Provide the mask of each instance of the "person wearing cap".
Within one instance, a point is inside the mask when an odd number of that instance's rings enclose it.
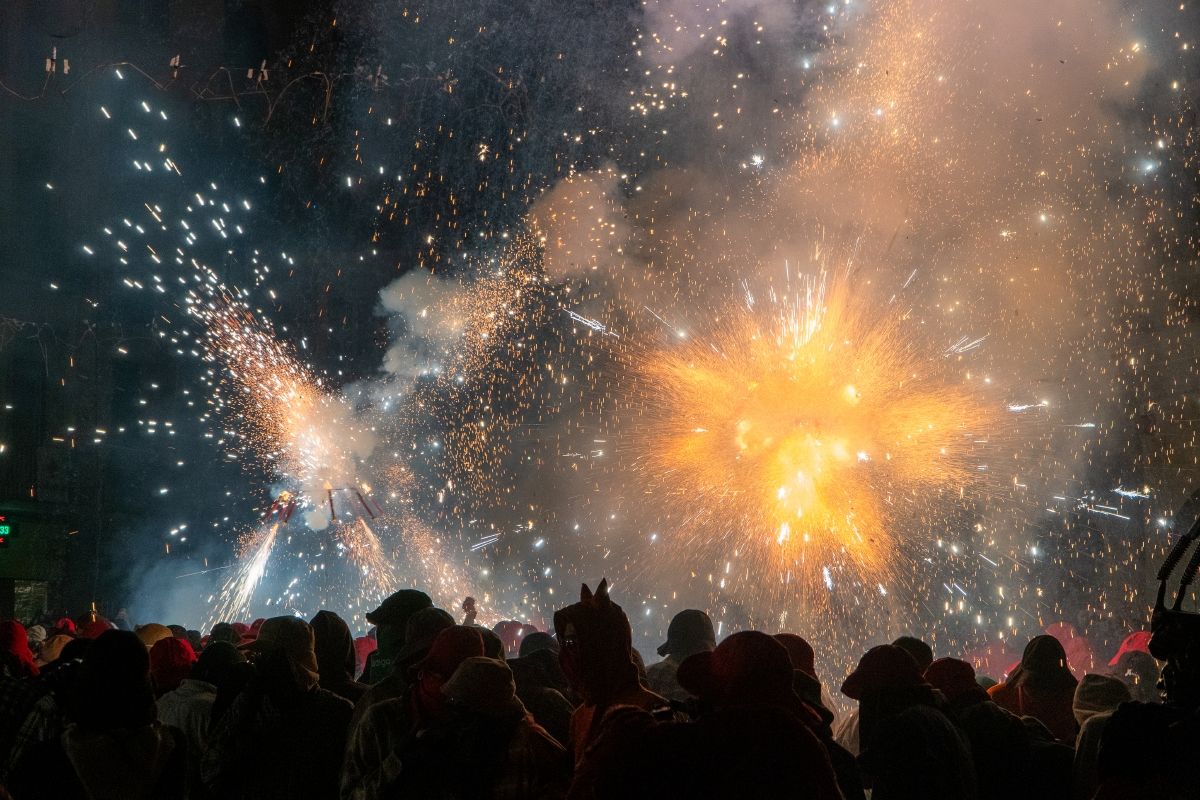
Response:
[[[921,668],[910,653],[896,645],[882,645],[870,648],[840,687],[844,695],[859,702],[859,716],[861,752],[858,759],[865,783],[872,789],[872,800],[890,800],[894,798],[926,798],[930,800],[970,800],[977,797],[976,777],[968,742],[943,711],[945,700],[923,677]]]
[[[405,627],[403,643],[390,660],[391,673],[366,690],[355,704],[351,725],[352,731],[369,708],[376,703],[404,696],[410,684],[410,671],[412,666],[426,656],[433,642],[441,631],[454,626],[454,619],[443,609],[430,606],[416,611],[409,616]]]
[[[1010,673],[1005,681],[989,690],[989,694],[993,701],[1017,715],[1033,717],[1046,726],[1059,741],[1074,745],[1079,726],[1072,710],[1077,681],[1070,669],[1065,651],[1061,643],[1051,635],[1040,635],[1033,638],[1026,647],[1019,665]]]
[[[320,687],[312,627],[301,618],[284,615],[264,620],[255,639],[241,648],[254,660],[254,677],[229,708],[213,726],[201,763],[201,777],[209,792],[218,797],[269,800],[273,798],[326,798],[336,796],[341,758],[344,751],[352,707],[346,700]]]
[[[835,740],[849,752],[857,756],[861,752],[859,712],[857,708],[845,714],[836,721],[834,732]],[[923,673],[933,660],[932,648],[919,638],[908,635],[897,637],[891,644],[909,654],[918,665],[918,670]]]
[[[409,669],[412,681],[402,697],[383,700],[369,706],[351,732],[342,769],[341,796],[344,800],[372,800],[387,796],[401,779],[406,760],[406,752],[420,732],[444,716],[446,706],[442,688],[460,664],[469,658],[484,656],[484,647],[479,627],[451,625],[438,632],[426,654]]]
[[[688,693],[679,685],[676,676],[679,666],[685,659],[696,653],[710,651],[716,647],[716,636],[712,621],[703,610],[687,609],[676,614],[669,623],[666,641],[657,648],[658,655],[664,659],[646,669],[647,685],[652,691],[672,701],[683,702],[689,699]]]
[[[434,605],[428,595],[416,589],[401,589],[386,598],[379,607],[366,614],[367,621],[376,627],[377,649],[368,656],[365,669],[361,677],[361,682],[372,685],[392,674],[395,657],[404,644],[408,619],[416,612]]]

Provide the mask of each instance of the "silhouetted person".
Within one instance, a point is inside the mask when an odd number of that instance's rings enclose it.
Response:
[[[609,598],[607,580],[602,580],[594,595],[585,583],[582,587],[580,602],[557,611],[554,616],[555,632],[560,645],[560,665],[582,703],[572,715],[570,744],[576,766],[582,761],[610,709],[619,706],[629,706],[670,716],[668,701],[642,686],[633,654],[631,629],[625,612]]]
[[[239,650],[227,642],[210,642],[191,669],[190,676],[183,679],[177,688],[160,696],[157,701],[158,717],[161,723],[175,727],[183,732],[188,742],[188,795],[193,798],[204,796],[200,776],[200,758],[206,747],[212,719],[212,710],[217,698],[218,686],[227,679],[228,672],[246,660]]]
[[[213,726],[201,764],[201,776],[209,791],[218,797],[255,799],[284,798],[329,798],[337,795],[339,772],[352,708],[347,701],[319,687],[312,627],[302,619],[286,616],[264,620],[255,640],[246,648],[254,658],[254,677]]]
[[[369,655],[361,680],[368,685],[377,683],[392,673],[393,662],[404,643],[408,619],[415,612],[432,606],[432,602],[426,593],[413,589],[402,589],[392,594],[376,609],[366,614],[367,621],[376,626],[377,649]]]
[[[1073,708],[1080,729],[1075,748],[1072,789],[1072,796],[1080,800],[1091,800],[1099,784],[1097,762],[1103,731],[1112,715],[1121,704],[1132,700],[1129,690],[1124,682],[1114,677],[1092,674],[1087,674],[1080,682],[1076,689]]]
[[[177,688],[185,678],[189,676],[197,657],[190,644],[183,638],[173,637],[157,641],[150,649],[150,666],[152,683],[156,697],[164,694]]]
[[[446,701],[442,689],[459,665],[469,658],[483,656],[482,628],[474,627],[451,625],[438,633],[424,658],[411,667],[412,680],[402,697],[379,701],[368,708],[352,731],[346,751],[341,780],[342,800],[372,800],[392,796],[409,776],[404,775],[410,750],[418,745],[423,731],[444,715]]]
[[[540,631],[527,636],[522,640],[519,658],[508,660],[508,665],[513,673],[517,696],[539,724],[561,743],[568,743],[570,739],[570,719],[575,707],[566,697],[573,694],[559,662],[559,645],[552,635]]]
[[[1005,681],[989,690],[991,699],[1016,715],[1033,717],[1045,725],[1059,741],[1072,745],[1079,730],[1073,711],[1074,692],[1078,682],[1071,672],[1063,646],[1053,636],[1041,635],[1032,639],[1025,648],[1021,661]]]
[[[352,635],[346,622],[334,612],[323,610],[317,612],[310,623],[313,629],[320,686],[355,705],[369,687],[354,680],[355,666],[355,653]]]
[[[984,688],[980,686],[971,665],[959,659],[943,658],[934,661],[925,672],[925,680],[940,691],[947,700],[946,713],[965,735],[969,743],[977,778],[979,800],[1011,800],[1015,795],[1031,799],[1059,800],[1066,795],[1070,784],[1073,749],[1056,741],[1051,733],[1040,724],[1027,722],[992,702]]]
[[[792,664],[785,649],[769,635],[753,631],[732,634],[713,651],[695,654],[682,662],[677,679],[703,709],[696,722],[656,722],[650,712],[631,706],[611,708],[587,757],[577,769],[570,796],[574,800],[674,797],[842,798],[825,751],[805,720],[812,715],[792,689]]]
[[[923,679],[919,666],[909,653],[895,645],[880,645],[868,651],[841,687],[843,694],[859,701],[861,755],[858,760],[866,784],[872,788],[872,800],[921,799],[970,800],[976,797],[975,775],[968,744],[958,729],[941,710],[945,699]]]
[[[426,656],[433,642],[441,631],[454,626],[453,618],[444,610],[430,606],[413,612],[407,619],[403,641],[390,660],[391,672],[368,689],[355,704],[351,725],[353,730],[371,706],[379,702],[403,697],[409,688],[411,667]],[[485,629],[479,629],[481,634]]]
[[[34,800],[130,800],[184,797],[187,757],[186,739],[179,730],[158,724],[146,648],[134,633],[112,629],[99,636],[87,651],[73,687],[64,695],[66,728],[60,737],[40,743],[18,774],[12,775],[9,787],[15,798]]]
[[[688,699],[688,693],[679,684],[676,677],[680,665],[687,658],[696,653],[710,651],[716,647],[715,629],[709,616],[702,610],[688,609],[675,614],[669,625],[666,642],[659,646],[657,652],[663,660],[646,668],[648,688],[669,700],[683,702]]]

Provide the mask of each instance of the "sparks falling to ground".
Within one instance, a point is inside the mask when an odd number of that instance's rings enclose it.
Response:
[[[974,479],[970,444],[987,425],[991,412],[971,391],[956,385],[906,337],[897,318],[870,316],[841,283],[827,286],[823,277],[807,281],[798,291],[772,292],[765,303],[748,302],[715,322],[713,332],[647,355],[636,364],[638,386],[646,393],[647,435],[636,437],[641,470],[706,536],[779,567],[795,569],[815,584],[829,563],[849,563],[865,578],[875,579],[888,568],[899,536],[898,517],[918,496],[956,491]]]

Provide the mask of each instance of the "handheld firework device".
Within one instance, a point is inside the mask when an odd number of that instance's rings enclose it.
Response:
[[[1193,518],[1190,526],[1169,552],[1156,576],[1160,584],[1151,621],[1152,637],[1149,644],[1150,653],[1157,659],[1168,661],[1179,655],[1194,641],[1200,640],[1200,613],[1184,611],[1182,605],[1200,568],[1200,489],[1196,489],[1176,515],[1177,519]],[[1168,583],[1180,563],[1193,545],[1197,546],[1182,570],[1171,606],[1167,606]]]

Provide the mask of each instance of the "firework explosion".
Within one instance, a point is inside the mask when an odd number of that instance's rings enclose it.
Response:
[[[823,274],[788,292],[769,292],[761,310],[750,296],[744,306],[716,319],[711,332],[690,334],[687,343],[641,357],[633,368],[634,392],[643,409],[627,439],[639,452],[634,458],[656,494],[670,499],[678,522],[669,538],[704,542],[697,547],[722,552],[747,551],[767,572],[794,571],[812,598],[827,595],[814,589],[832,564],[848,563],[863,579],[878,582],[896,559],[897,539],[919,514],[970,485],[980,466],[970,458],[972,442],[991,426],[990,412],[970,391],[950,383],[919,356],[895,319],[873,316],[869,308],[854,306],[846,282],[837,282],[827,291]]]
[[[163,334],[176,351],[204,359],[209,406],[200,421],[254,484],[295,493],[300,515],[280,526],[257,510],[218,530],[244,531],[240,562],[214,601],[223,615],[275,605],[306,613],[323,604],[355,613],[398,585],[426,586],[447,609],[471,593],[504,615],[541,622],[580,578],[615,577],[642,644],[655,642],[680,606],[709,607],[724,630],[749,624],[837,632],[828,649],[838,668],[865,645],[911,629],[955,649],[1041,631],[1049,621],[1083,615],[1105,636],[1145,606],[1139,565],[1159,552],[1172,525],[1164,512],[1192,477],[1194,367],[1187,271],[1194,142],[1188,126],[1186,26],[1166,12],[1126,14],[1113,3],[1073,1],[1049,10],[1030,0],[992,6],[924,0],[808,7],[776,0],[700,4],[662,0],[577,21],[549,2],[518,12],[481,1],[455,15],[361,10],[341,17],[337,34],[406,47],[341,109],[356,124],[311,146],[327,173],[288,178],[308,208],[311,178],[333,221],[365,219],[327,270],[266,246],[273,236],[249,228],[250,201],[202,180],[128,121],[138,177],[153,187],[111,236],[130,290],[173,291],[159,264],[176,260],[189,322]],[[366,282],[384,329],[365,358],[339,339],[338,286]],[[855,248],[857,266],[825,281],[813,241]],[[548,64],[523,60],[530,28],[563,46]],[[270,169],[292,177],[310,151],[298,145]],[[129,264],[145,245],[150,277]],[[324,369],[307,345],[323,342]]]

